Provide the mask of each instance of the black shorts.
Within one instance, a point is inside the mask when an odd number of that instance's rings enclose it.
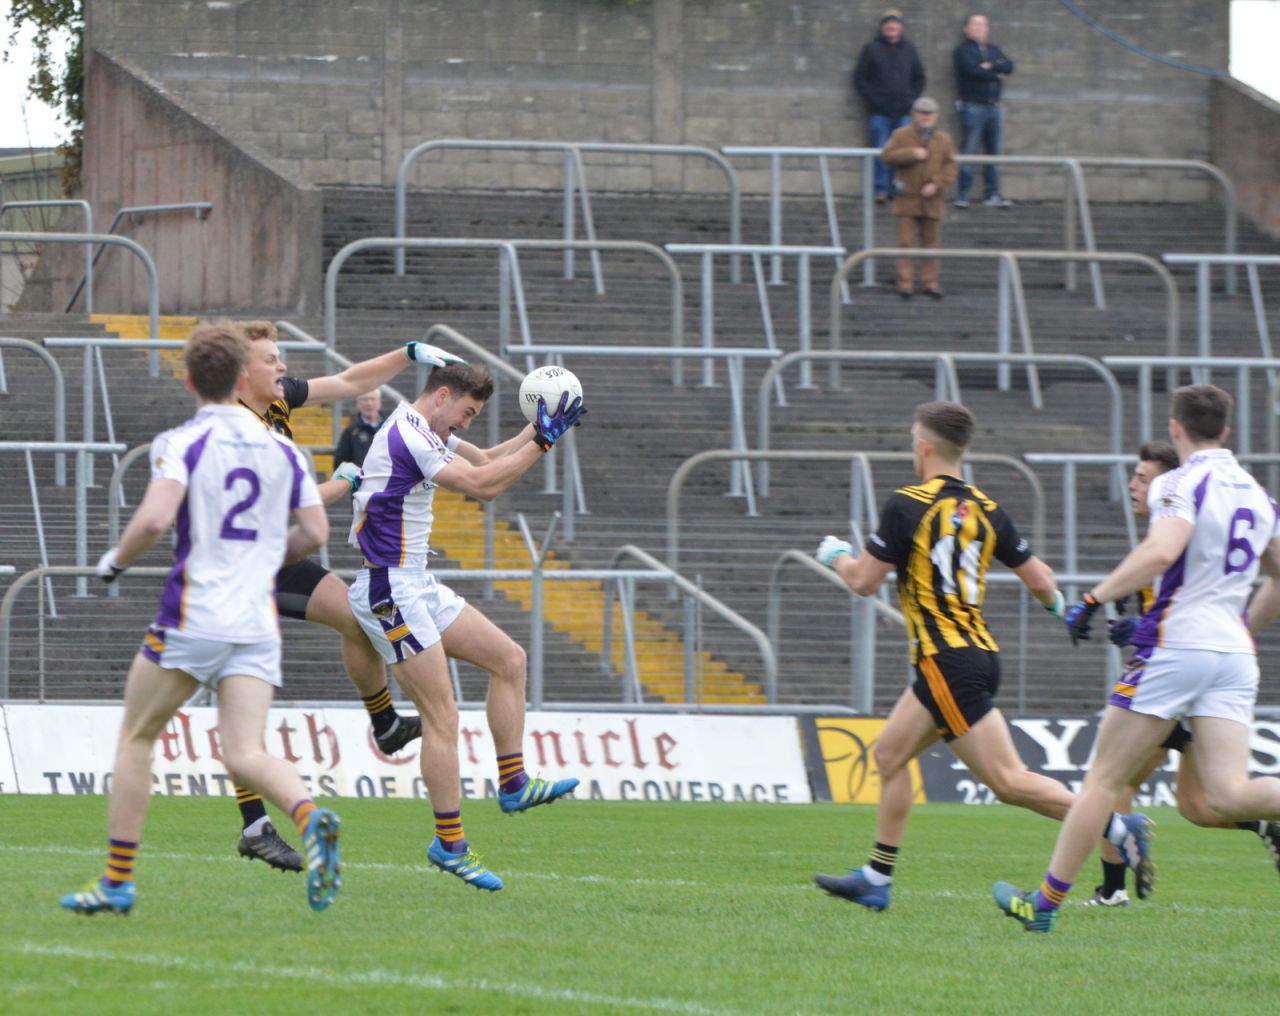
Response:
[[[1192,741],[1192,732],[1180,722],[1175,726],[1160,747],[1173,750],[1181,753]]]
[[[915,666],[917,677],[911,689],[932,715],[943,738],[948,742],[965,734],[994,707],[993,699],[1000,685],[1000,667],[998,654],[974,648],[946,649],[932,656],[919,658]]]
[[[276,575],[276,599],[279,612],[283,616],[300,620],[306,620],[306,612],[310,597],[317,586],[330,571],[308,558],[294,564],[285,566]]]

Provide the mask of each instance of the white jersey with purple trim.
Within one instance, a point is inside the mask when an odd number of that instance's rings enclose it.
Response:
[[[1253,654],[1256,649],[1243,617],[1251,587],[1259,569],[1259,558],[1270,541],[1280,533],[1276,504],[1226,448],[1198,451],[1179,468],[1160,477],[1149,487],[1148,502],[1152,523],[1165,518],[1180,518],[1192,524],[1193,530],[1185,550],[1158,580],[1154,602],[1141,618],[1133,639],[1135,645]]]
[[[361,550],[367,563],[388,567],[426,566],[433,517],[434,476],[452,460],[460,439],[452,434],[446,442],[433,432],[419,412],[402,400],[374,437],[361,470],[361,486],[353,496],[353,523],[348,543]]]
[[[320,494],[291,439],[265,429],[251,411],[234,405],[204,405],[190,421],[155,437],[150,450],[152,480],[176,480],[187,489],[174,526],[175,562],[167,579],[155,625],[216,641],[244,643],[280,638],[274,594],[274,578],[284,561],[291,509],[321,504]]]

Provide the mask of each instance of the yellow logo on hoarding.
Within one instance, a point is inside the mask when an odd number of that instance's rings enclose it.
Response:
[[[833,803],[878,804],[880,799],[880,779],[871,749],[887,721],[883,719],[841,718],[820,717],[814,721]],[[923,803],[926,797],[918,759],[910,763],[914,802]]]

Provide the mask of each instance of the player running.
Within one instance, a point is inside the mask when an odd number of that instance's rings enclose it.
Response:
[[[1206,805],[1203,788],[1192,755],[1193,745],[1191,733],[1184,724],[1179,723],[1121,794],[1119,812],[1130,812],[1140,787],[1165,760],[1170,749],[1182,754],[1177,773],[1176,798],[1179,812],[1193,824],[1214,828],[1238,828],[1257,833],[1280,869],[1280,823],[1255,820],[1231,823],[1215,813]],[[1159,476],[1179,467],[1178,452],[1168,441],[1148,441],[1141,446],[1128,489],[1134,514],[1149,518],[1147,498],[1151,483]],[[1126,867],[1117,848],[1104,840],[1101,850],[1103,883],[1096,888],[1092,897],[1084,902],[1086,906],[1122,907],[1130,903],[1126,888]],[[1109,640],[1121,648],[1131,646],[1140,617],[1122,614],[1109,622]],[[1147,611],[1155,601],[1154,588],[1149,584],[1137,593],[1139,616]],[[1136,893],[1139,899],[1146,899],[1155,888],[1149,877],[1136,879]]]
[[[314,560],[303,559],[284,567],[276,578],[277,602],[282,616],[324,625],[341,635],[344,667],[369,713],[377,747],[390,756],[421,735],[421,722],[418,716],[399,716],[391,701],[383,663],[350,611],[345,583]],[[461,362],[459,358],[433,346],[417,342],[357,364],[336,375],[307,379],[285,376],[286,367],[278,349],[276,327],[268,321],[253,321],[242,325],[251,344],[247,380],[240,393],[241,404],[252,411],[265,426],[290,438],[292,410],[350,399],[379,388],[414,363],[439,366],[447,362]],[[237,851],[242,857],[262,859],[276,869],[301,871],[301,858],[271,825],[260,797],[237,786],[236,790],[243,828]],[[333,477],[318,487],[326,505],[351,492],[359,470],[340,463]]]
[[[845,876],[817,875],[814,881],[827,892],[880,912],[890,905],[893,870],[914,799],[909,763],[942,738],[958,758],[1002,800],[1059,820],[1067,813],[1074,795],[1060,782],[1026,769],[1015,748],[1007,723],[992,701],[1000,682],[998,647],[981,614],[986,572],[992,556],[1009,566],[1045,609],[1061,617],[1063,601],[1051,568],[1032,554],[1007,515],[982,491],[958,478],[976,422],[966,407],[947,401],[918,405],[911,433],[916,472],[921,483],[897,489],[881,511],[879,528],[856,559],[848,542],[827,535],[816,552],[819,561],[836,572],[859,596],[874,595],[890,572],[896,568],[901,606],[906,617],[916,681],[897,701],[873,748],[881,783],[874,848],[867,864]],[[1116,816],[1107,831],[1116,843],[1123,842],[1140,819]]]
[[[1063,902],[1092,848],[1094,835],[1132,778],[1182,717],[1189,719],[1195,747],[1193,759],[1209,807],[1225,820],[1280,819],[1280,778],[1249,778],[1249,731],[1260,674],[1252,636],[1280,615],[1280,525],[1276,504],[1223,446],[1233,399],[1213,385],[1192,385],[1173,392],[1169,432],[1183,465],[1154,482],[1147,498],[1152,520],[1147,537],[1103,580],[1066,613],[1065,621],[1073,643],[1089,636],[1092,616],[1103,603],[1131,594],[1159,576],[1158,594],[1133,633],[1136,654],[1110,696],[1099,730],[1094,762],[1068,815],[1040,889],[1022,893],[1005,881],[992,887],[997,906],[1031,932],[1051,932]],[[1245,611],[1251,586],[1260,569],[1267,577]]]
[[[498,891],[504,883],[471,852],[461,821],[457,712],[446,657],[461,658],[490,672],[487,717],[497,753],[500,807],[510,813],[553,801],[577,787],[577,778],[552,782],[527,776],[522,760],[525,711],[525,652],[505,633],[445,585],[438,583],[427,569],[434,489],[438,485],[487,502],[511,486],[585,413],[580,396],[569,405],[567,392],[553,413],[540,399],[537,423],[487,451],[462,440],[458,433],[467,429],[493,393],[493,381],[483,368],[460,363],[434,368],[415,403],[400,403],[374,438],[361,472],[362,482],[354,496],[354,518],[350,541],[362,551],[365,565],[349,592],[351,609],[424,719],[420,764],[434,810],[435,836],[427,849],[430,863],[483,890]]]
[[[248,343],[237,327],[229,323],[197,327],[186,345],[187,384],[196,396],[198,412],[190,421],[157,437],[151,447],[152,481],[117,546],[102,556],[96,571],[110,584],[176,523],[175,558],[156,615],[130,668],[124,698],[124,714],[113,771],[109,807],[109,847],[105,876],[60,899],[64,908],[89,915],[104,910],[126,915],[135,904],[134,868],[152,786],[151,761],[154,743],[181,705],[202,685],[216,692],[222,759],[236,782],[262,794],[293,817],[307,854],[307,897],[313,910],[326,910],[339,890],[338,818],[332,811],[316,808],[295,768],[264,751],[264,728],[274,689],[281,684],[281,645],[273,593],[274,576],[285,560],[297,560],[328,538],[328,524],[318,492],[291,440],[263,430],[234,399],[248,354]],[[290,511],[298,524],[289,529]]]

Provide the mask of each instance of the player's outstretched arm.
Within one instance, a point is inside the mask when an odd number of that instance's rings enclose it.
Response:
[[[97,567],[97,573],[105,582],[111,582],[149,550],[173,525],[186,493],[186,486],[173,479],[162,478],[151,480],[142,501],[130,520],[117,546],[102,556]]]
[[[1192,535],[1193,525],[1182,518],[1166,517],[1153,522],[1145,539],[1126,556],[1114,570],[1091,591],[1093,598],[1103,603],[1136,593],[1169,567],[1185,549]]]
[[[852,552],[852,546],[846,541],[828,534],[821,543],[814,554],[818,561],[835,572],[855,594],[866,596],[871,595],[878,591],[894,565],[883,561],[865,552],[855,559]]]
[[[338,374],[308,380],[308,396],[304,406],[321,405],[355,398],[363,393],[372,391],[389,382],[403,370],[416,363],[431,366],[465,362],[460,358],[428,343],[410,342],[404,346],[377,357],[357,363]]]
[[[1034,555],[1020,565],[1012,569],[1028,590],[1044,608],[1057,617],[1062,618],[1065,608],[1064,597],[1057,585],[1056,577],[1050,566]]]
[[[287,538],[285,564],[292,564],[304,558],[328,539],[329,531],[328,521],[323,505],[312,505],[294,509],[295,522],[289,529]]]
[[[1259,633],[1272,623],[1280,613],[1280,538],[1271,540],[1261,557],[1259,563],[1261,572],[1265,576],[1262,584],[1249,602],[1246,612],[1246,621],[1249,631],[1255,634]]]
[[[362,481],[361,468],[352,462],[342,462],[335,469],[329,480],[317,484],[322,503],[327,506],[345,497],[349,497],[359,489]]]
[[[460,440],[455,452],[473,465],[480,466],[516,452],[535,437],[535,429],[531,423],[509,439],[486,450],[464,440]]]

